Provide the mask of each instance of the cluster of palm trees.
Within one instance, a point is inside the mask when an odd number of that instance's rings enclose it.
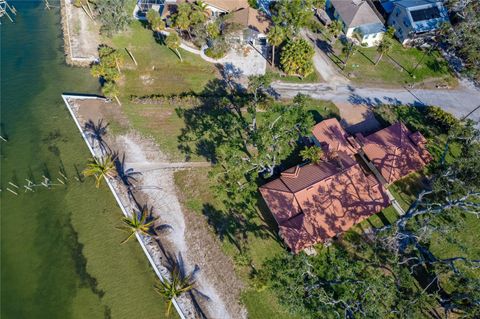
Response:
[[[167,299],[167,316],[170,315],[172,303],[174,299],[187,292],[194,289],[195,282],[192,275],[182,275],[177,266],[173,268],[170,274],[170,279],[165,278],[154,286],[155,291]],[[117,228],[128,233],[128,236],[120,244],[126,243],[137,234],[143,236],[152,237],[156,236],[154,231],[154,227],[158,219],[152,216],[151,211],[145,206],[140,209],[134,210],[131,212],[130,216],[126,216],[121,219],[122,224]],[[117,169],[117,167],[122,167],[123,163],[118,164],[118,156],[105,153],[102,157],[92,157],[83,171],[84,176],[89,177],[94,177],[96,188],[100,187],[103,180],[113,179],[122,175]],[[131,192],[129,187],[129,193]]]

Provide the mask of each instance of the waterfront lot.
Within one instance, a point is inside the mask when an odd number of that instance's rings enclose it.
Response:
[[[122,72],[123,76],[119,83],[121,87],[121,97],[128,98],[133,95],[140,96],[146,96],[154,94],[168,95],[189,92],[197,92],[201,91],[208,81],[216,77],[218,73],[217,68],[212,64],[205,61],[196,55],[179,49],[184,61],[182,63],[175,53],[163,44],[162,41],[155,38],[152,31],[145,28],[141,22],[134,21],[128,31],[121,33],[110,40],[106,39],[107,43],[120,51],[124,56],[125,65]],[[133,61],[125,50],[125,47],[131,52],[139,65],[135,65]]]

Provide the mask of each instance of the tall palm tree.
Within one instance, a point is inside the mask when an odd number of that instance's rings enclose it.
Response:
[[[341,22],[337,20],[335,20],[331,22],[327,29],[330,39],[330,42],[333,44],[343,29],[343,26]]]
[[[150,230],[153,225],[156,221],[156,218],[150,219],[149,221],[149,215],[148,209],[145,208],[138,212],[133,210],[131,217],[123,217],[122,220],[123,225],[117,228],[125,231],[129,233],[128,237],[125,238],[121,243],[121,244],[125,243],[137,233],[145,235],[150,235]]]
[[[171,280],[169,281],[166,279],[158,285],[154,285],[154,290],[159,294],[167,299],[167,308],[166,315],[169,316],[171,311],[171,307],[173,302],[173,299],[178,297],[184,293],[189,291],[193,289],[195,283],[192,278],[192,274],[184,277],[176,266],[171,273]]]
[[[351,41],[349,41],[342,49],[342,51],[345,55],[346,56],[344,61],[342,61],[343,67],[344,67],[347,65],[348,61],[352,55],[356,54],[355,53],[358,49],[358,47],[355,42]]]
[[[384,37],[377,48],[377,52],[380,54],[375,63],[375,65],[379,65],[378,64],[381,60],[385,54],[392,50],[393,45],[393,41],[390,37],[384,36]]]
[[[88,164],[86,168],[82,172],[84,176],[88,177],[89,176],[94,176],[96,180],[96,188],[99,188],[101,182],[103,178],[114,178],[117,174],[115,166],[114,161],[110,155],[105,157],[95,158],[90,159]]]
[[[176,52],[182,63],[183,61],[183,60],[178,49],[180,46],[180,39],[179,35],[175,32],[172,31],[166,38],[165,41],[165,45],[166,43],[167,47]]]
[[[275,47],[281,44],[284,40],[286,35],[285,34],[285,30],[279,26],[273,26],[269,31],[267,35],[268,42],[272,45],[272,59],[271,63],[273,67],[274,66],[275,56]]]

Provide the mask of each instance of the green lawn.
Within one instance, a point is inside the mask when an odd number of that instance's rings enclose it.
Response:
[[[185,156],[178,148],[178,138],[184,125],[183,119],[178,116],[175,110],[181,104],[175,105],[163,103],[159,104],[137,104],[129,102],[122,106],[125,113],[134,129],[144,136],[153,138],[163,153],[172,161],[181,161],[185,160]],[[192,156],[191,160],[199,160],[199,157]]]
[[[122,100],[132,95],[143,96],[156,94],[167,95],[178,94],[191,91],[196,92],[200,92],[209,80],[216,78],[217,74],[217,70],[214,65],[203,60],[197,55],[179,49],[184,60],[182,63],[174,52],[162,44],[157,42],[153,35],[152,31],[144,28],[141,22],[135,21],[131,25],[127,31],[115,36],[108,44],[121,51],[124,55],[125,65],[122,72],[123,76],[119,82]],[[132,60],[124,49],[127,48],[134,56],[138,63],[137,67]]]
[[[414,83],[423,83],[429,86],[442,85],[457,86],[457,80],[450,70],[448,65],[438,51],[433,51],[425,56],[424,51],[414,48],[403,48],[399,42],[395,41],[393,48],[390,53],[386,54],[379,63],[375,65],[378,55],[376,47],[368,48],[359,48],[358,52],[354,53],[348,61],[346,66],[343,71],[354,83],[383,86],[401,86]],[[345,60],[346,53],[342,52],[343,44],[339,41],[333,46],[334,54],[330,54],[331,59],[338,62]],[[410,74],[418,64],[418,66],[411,77]]]

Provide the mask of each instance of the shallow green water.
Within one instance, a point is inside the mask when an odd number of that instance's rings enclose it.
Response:
[[[121,216],[108,189],[96,190],[91,181],[80,183],[74,180],[76,165],[81,171],[89,154],[60,97],[61,92],[98,92],[98,85],[86,69],[71,68],[64,65],[59,12],[44,10],[42,1],[11,1],[19,12],[15,25],[4,19],[1,28],[1,110],[2,136],[8,136],[9,142],[1,142],[1,318],[158,318],[163,316],[163,303],[153,291],[154,276],[137,244],[133,242],[122,246],[118,244],[125,235],[113,228]],[[69,178],[68,186],[58,186],[54,190],[38,189],[34,194],[21,191],[18,197],[6,191],[9,181],[24,186],[26,177],[40,183],[43,174],[55,180],[63,166]]]

